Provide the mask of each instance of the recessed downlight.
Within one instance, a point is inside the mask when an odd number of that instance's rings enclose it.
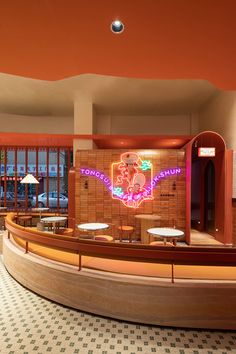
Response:
[[[124,25],[120,20],[116,20],[112,22],[111,25],[111,31],[116,34],[119,34],[123,32],[124,30]]]

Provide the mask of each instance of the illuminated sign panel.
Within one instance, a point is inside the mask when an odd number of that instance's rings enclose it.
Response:
[[[80,168],[80,172],[82,176],[90,177],[94,177],[104,183],[104,184],[110,192],[112,189],[112,183],[109,177],[102,172],[96,169],[88,168]],[[177,175],[181,173],[181,168],[172,168],[160,172],[152,178],[150,184],[148,184],[146,189],[147,193],[152,189],[153,189],[157,186],[158,182],[167,177]]]
[[[213,147],[202,147],[198,148],[198,156],[201,157],[214,157],[215,155],[215,148]]]
[[[121,200],[124,205],[131,208],[137,208],[144,200],[153,200],[153,192],[152,187],[148,192],[147,188],[146,190],[147,184],[151,182],[152,178],[153,167],[151,161],[147,160],[142,160],[137,153],[131,152],[127,152],[120,155],[120,161],[116,162],[112,164],[112,195],[113,199],[117,199]]]
[[[113,199],[119,200],[126,206],[132,208],[138,208],[143,201],[149,200],[153,200],[153,190],[161,180],[181,173],[181,168],[171,168],[161,171],[153,177],[153,166],[150,160],[142,160],[137,153],[129,152],[130,153],[125,153],[120,156],[120,161],[113,163],[111,170],[111,178],[103,172],[93,168],[85,167],[80,169],[80,176],[93,177],[104,183],[108,191],[110,191]]]

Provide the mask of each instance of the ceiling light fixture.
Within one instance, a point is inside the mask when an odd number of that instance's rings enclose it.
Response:
[[[111,25],[111,31],[116,34],[119,34],[123,32],[124,30],[124,25],[120,20],[116,20],[112,22]]]

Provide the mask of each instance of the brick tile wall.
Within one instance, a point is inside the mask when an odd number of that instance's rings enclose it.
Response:
[[[75,202],[76,206],[75,215],[77,224],[85,222],[90,222],[94,221],[112,223],[118,226],[120,221],[120,216],[122,216],[123,222],[136,226],[136,235],[140,235],[140,222],[134,218],[134,214],[141,214],[145,213],[150,214],[154,213],[161,216],[161,220],[158,222],[160,226],[171,226],[175,223],[176,227],[185,229],[185,156],[183,150],[154,150],[152,154],[147,157],[153,162],[153,176],[166,169],[179,167],[183,170],[180,175],[169,176],[159,182],[157,186],[153,189],[154,200],[150,201],[144,201],[138,209],[129,208],[123,205],[121,201],[112,199],[111,194],[102,181],[92,176],[87,177],[80,175],[80,168],[93,168],[103,172],[111,178],[111,164],[120,160],[120,154],[128,151],[126,150],[106,150],[89,150],[77,151],[76,156],[76,197]],[[130,151],[140,152],[142,150],[128,150]],[[175,190],[172,188],[175,181]],[[86,183],[88,187],[86,190]]]

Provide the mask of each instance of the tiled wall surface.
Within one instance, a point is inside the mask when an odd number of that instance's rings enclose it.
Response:
[[[81,176],[80,172],[80,168],[89,168],[96,169],[111,177],[111,164],[120,160],[120,154],[128,151],[126,150],[105,150],[89,150],[77,151],[76,156],[76,196],[75,200],[76,208],[75,212],[76,219],[76,223],[91,222],[106,222],[119,226],[121,215],[123,222],[136,226],[136,235],[140,235],[140,221],[134,218],[134,214],[157,214],[161,216],[161,220],[158,222],[160,226],[175,226],[184,230],[185,226],[185,155],[184,150],[153,150],[145,159],[151,160],[153,164],[153,177],[160,172],[168,169],[181,168],[181,173],[177,175],[169,176],[162,179],[153,190],[154,199],[151,201],[145,201],[136,209],[125,207],[120,200],[112,199],[111,193],[107,188],[102,181],[92,176]],[[144,150],[130,150],[138,153]]]

